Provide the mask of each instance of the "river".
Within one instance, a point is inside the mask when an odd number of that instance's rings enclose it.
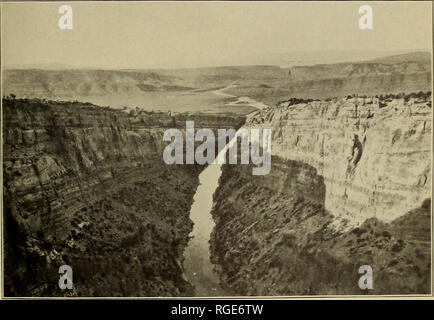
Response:
[[[211,233],[215,225],[211,212],[213,204],[213,195],[218,186],[219,179],[221,174],[221,165],[214,163],[207,166],[199,176],[199,185],[194,196],[192,206],[190,212],[190,218],[194,224],[193,229],[190,235],[191,238],[184,252],[184,268],[187,279],[195,288],[195,296],[201,297],[222,296],[230,296],[232,294],[223,288],[220,284],[219,278],[210,259],[210,242]],[[267,106],[248,97],[236,97],[223,91],[235,85],[231,83],[228,87],[213,91],[217,95],[223,95],[233,97],[237,101],[227,104],[233,104],[240,101],[261,110]]]

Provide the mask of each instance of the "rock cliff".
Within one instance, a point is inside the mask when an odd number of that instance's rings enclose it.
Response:
[[[5,296],[18,296],[74,295],[81,296],[176,296],[188,294],[191,288],[183,277],[182,255],[192,228],[189,212],[201,167],[193,165],[165,165],[162,155],[164,146],[162,136],[166,128],[185,128],[186,119],[195,120],[195,128],[237,128],[244,122],[244,118],[141,112],[131,114],[89,104],[28,99],[9,99],[3,99],[3,173],[5,240]],[[73,268],[74,290],[63,292],[58,287],[58,268],[65,263]]]
[[[430,293],[430,258],[431,112],[431,94],[423,94],[394,97],[351,97],[326,101],[302,101],[293,99],[280,103],[277,107],[264,109],[248,118],[245,128],[272,128],[272,169],[268,176],[251,176],[251,167],[224,165],[219,187],[216,192],[213,213],[216,224],[212,237],[212,259],[219,267],[223,282],[236,292],[246,295],[349,294],[365,294]],[[358,288],[358,267],[370,264],[374,273],[374,290],[363,291]]]
[[[430,197],[431,175],[431,109],[430,94],[410,95],[401,98],[383,97],[366,97],[360,98],[350,97],[328,101],[313,101],[306,103],[291,104],[291,100],[283,102],[275,108],[264,109],[248,119],[246,127],[264,127],[273,129],[272,154],[287,159],[299,161],[313,166],[324,179],[326,190],[325,207],[333,214],[353,226],[373,217],[389,222],[421,204],[425,199]]]

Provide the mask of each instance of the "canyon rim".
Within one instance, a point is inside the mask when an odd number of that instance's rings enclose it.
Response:
[[[403,295],[422,296],[432,294],[432,40],[431,3],[371,3],[374,24],[360,28],[359,4],[228,2],[73,3],[61,12],[73,10],[75,15],[61,16],[56,3],[2,3],[2,59],[1,63],[2,115],[2,264],[4,297],[191,297],[249,296],[253,297]],[[101,25],[94,19],[103,14],[111,24]],[[172,140],[183,141],[179,149]],[[409,23],[396,24],[400,17]]]

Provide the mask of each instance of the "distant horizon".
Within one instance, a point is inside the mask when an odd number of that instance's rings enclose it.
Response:
[[[388,51],[377,51],[373,52],[369,51],[374,56],[368,57],[359,57],[342,59],[342,61],[327,61],[315,63],[301,62],[288,66],[270,63],[244,64],[227,64],[192,67],[165,67],[161,66],[153,67],[147,67],[115,68],[107,66],[105,67],[77,65],[69,65],[57,62],[49,63],[40,63],[16,65],[2,65],[2,70],[44,70],[48,71],[65,70],[116,70],[120,71],[147,70],[172,70],[195,69],[220,68],[239,67],[256,67],[260,66],[269,67],[278,67],[282,69],[290,68],[296,66],[311,66],[325,64],[330,64],[367,62],[381,58],[403,55],[421,53],[431,54],[430,49],[415,49],[413,50],[404,50],[392,52]],[[312,50],[310,51],[296,51],[284,53],[277,53],[280,55],[304,52],[316,53],[333,52],[343,52],[356,51],[354,50]],[[362,50],[358,52],[367,52]]]

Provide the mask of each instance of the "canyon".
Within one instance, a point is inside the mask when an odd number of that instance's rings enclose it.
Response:
[[[431,206],[432,108],[430,60],[424,52],[368,61],[292,67],[266,66],[224,67],[176,70],[3,70],[3,199],[5,296],[149,296],[216,296],[237,295],[260,296],[368,294],[425,294],[431,291]],[[186,124],[192,120],[196,129],[208,128],[217,136],[218,129],[271,130],[271,170],[264,175],[252,175],[255,164],[165,164],[162,154],[169,143],[162,138],[168,129],[178,129],[186,140]],[[59,265],[71,265],[74,272],[74,290],[62,292],[57,286]],[[374,290],[362,291],[358,286],[360,265],[371,265],[374,273]]]
[[[164,144],[162,137],[166,128],[185,128],[185,120],[193,118],[198,128],[238,128],[244,121],[244,117],[237,117],[139,112],[133,115],[117,110],[81,103],[50,101],[35,99],[3,99],[3,151],[5,254],[5,295],[10,296],[168,296],[191,295],[192,287],[185,279],[183,268],[183,255],[192,227],[189,213],[201,169],[199,165],[181,166],[164,164],[162,156]],[[74,272],[74,291],[63,292],[57,287],[58,267],[65,264],[70,265]]]

